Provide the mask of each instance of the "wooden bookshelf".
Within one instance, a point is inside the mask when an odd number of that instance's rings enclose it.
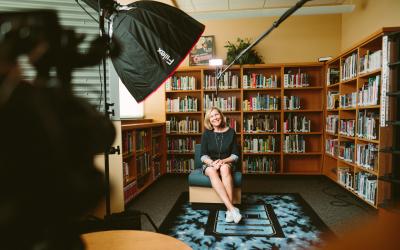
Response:
[[[323,173],[330,178],[373,207],[377,208],[388,196],[387,189],[382,182],[377,180],[380,176],[387,174],[389,170],[387,165],[390,161],[387,154],[381,153],[379,150],[390,145],[389,133],[388,127],[380,127],[381,107],[382,68],[384,64],[382,52],[383,37],[389,33],[400,29],[396,28],[383,28],[330,61],[326,65],[326,95],[329,100],[328,92],[337,91],[341,97],[339,99],[340,104],[338,108],[330,109],[325,106],[325,115],[338,115],[338,134],[325,131],[324,135],[326,147],[323,164]],[[333,150],[334,140],[338,141],[338,149],[339,155],[332,155],[327,148]],[[345,105],[350,99],[351,93],[356,93],[355,105]],[[376,161],[365,163],[361,158],[367,154]],[[342,134],[350,132],[354,119],[354,134]],[[372,131],[375,136],[371,136],[369,132],[365,133],[365,128]],[[342,154],[353,159],[344,160]],[[325,127],[332,127],[331,123]],[[375,91],[366,92],[371,89]],[[362,179],[364,186],[360,183]],[[376,90],[374,84],[377,84]]]
[[[325,76],[324,64],[318,63],[294,63],[290,64],[266,64],[233,66],[219,83],[218,96],[220,103],[234,103],[222,109],[231,127],[235,127],[238,141],[242,148],[241,155],[243,173],[254,174],[321,174],[323,158],[323,124]],[[216,97],[214,81],[215,68],[207,66],[199,66],[195,67],[182,67],[177,70],[173,78],[166,85],[166,93],[167,149],[172,150],[178,143],[185,150],[190,150],[195,143],[200,143],[201,135],[204,129],[203,121],[206,110],[212,105],[206,105],[205,101]],[[188,173],[193,166],[193,153],[168,151],[167,172],[176,173]],[[284,131],[284,121],[290,116],[303,118],[311,123],[311,131]],[[189,95],[197,97],[197,110],[188,112],[183,108],[178,112],[171,112],[171,99],[182,100]],[[283,152],[284,142],[287,136],[300,136],[304,138],[305,144],[305,153]],[[300,100],[300,109],[290,110],[284,110],[284,96],[298,96]],[[190,92],[181,89],[177,81],[178,77],[195,79],[195,89]],[[263,121],[276,122],[275,129],[248,129],[254,121]],[[266,144],[246,150],[250,140],[256,140]],[[253,105],[253,100],[263,100],[270,98],[269,106]],[[195,121],[199,124],[196,131],[187,131],[188,126]],[[275,142],[274,151],[270,148],[264,149],[264,145],[270,146],[271,141]],[[263,169],[253,168],[261,162],[264,167]],[[285,86],[285,80],[294,84]]]
[[[165,142],[166,138],[165,131],[165,123],[154,123],[150,122],[138,123],[127,120],[121,121],[122,138],[123,172],[124,204],[126,204],[143,191],[158,178],[166,172],[165,164],[166,160]]]

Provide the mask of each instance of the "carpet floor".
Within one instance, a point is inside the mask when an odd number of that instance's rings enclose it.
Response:
[[[319,248],[329,239],[334,235],[314,211],[299,194],[295,193],[280,194],[242,193],[242,204],[238,206],[243,217],[239,224],[225,222],[225,213],[226,209],[222,206],[213,204],[189,204],[188,199],[188,192],[181,194],[174,206],[160,227],[161,232],[176,238],[184,242],[194,250],[201,249],[282,249]]]
[[[346,235],[347,231],[351,228],[361,224],[376,216],[376,210],[357,198],[353,195],[324,176],[260,176],[244,175],[242,185],[242,193],[299,193],[303,199],[307,202],[321,219],[338,237]],[[130,203],[126,208],[127,210],[132,209],[140,210],[148,213],[158,226],[163,222],[181,194],[188,191],[187,175],[164,175]],[[153,231],[152,227],[145,218],[142,222],[143,230]]]

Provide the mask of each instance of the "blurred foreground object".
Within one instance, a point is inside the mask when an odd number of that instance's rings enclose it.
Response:
[[[330,242],[327,247],[323,248],[325,250],[352,249],[353,250],[375,250],[379,249],[386,250],[396,250],[400,249],[398,240],[400,235],[400,213],[387,211],[383,209],[380,209],[377,216],[367,223],[362,226],[356,227],[350,231],[343,237],[339,238],[339,240]]]
[[[93,165],[94,156],[108,149],[114,140],[115,132],[111,122],[83,99],[79,99],[72,94],[70,80],[72,71],[76,68],[98,64],[104,55],[106,45],[103,38],[95,39],[86,54],[79,53],[77,47],[83,39],[71,30],[65,30],[59,25],[57,14],[51,10],[26,12],[9,12],[0,14],[0,139],[0,221],[1,249],[58,249],[84,249],[80,240],[77,225],[80,218],[95,208],[102,197],[104,189],[104,176]],[[19,73],[18,56],[27,55],[38,76],[31,82],[23,81]],[[52,70],[56,73],[56,77],[49,77]]]

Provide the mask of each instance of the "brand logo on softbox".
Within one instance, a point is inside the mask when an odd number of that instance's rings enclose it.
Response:
[[[162,59],[165,60],[168,65],[172,65],[172,64],[174,61],[174,59],[170,58],[170,55],[163,50],[164,49],[158,48],[157,52],[161,55]]]

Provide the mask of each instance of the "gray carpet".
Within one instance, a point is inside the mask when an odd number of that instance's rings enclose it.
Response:
[[[338,236],[344,235],[347,229],[376,216],[376,211],[372,208],[330,180],[323,176],[244,176],[242,188],[242,192],[259,192],[282,193],[299,193],[334,233]],[[160,225],[182,192],[188,191],[187,175],[167,175],[162,177],[153,184],[145,191],[137,197],[128,205],[127,209],[135,209],[147,212],[158,226]],[[153,231],[151,226],[144,217],[143,220],[143,230]],[[339,199],[332,196],[336,195]]]

